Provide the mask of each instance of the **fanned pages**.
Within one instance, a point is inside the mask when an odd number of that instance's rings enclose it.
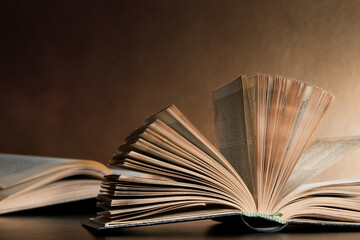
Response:
[[[103,209],[96,218],[88,220],[85,225],[99,229],[136,226],[185,221],[219,217],[224,220],[235,216],[251,227],[254,220],[260,222],[252,228],[262,231],[276,231],[291,223],[303,223],[360,226],[360,179],[351,179],[311,184],[304,184],[307,180],[320,172],[344,155],[360,145],[360,136],[331,138],[321,138],[309,143],[317,127],[333,99],[332,95],[326,91],[303,82],[282,77],[259,74],[252,77],[241,76],[229,83],[213,91],[214,114],[218,149],[213,146],[177,108],[173,105],[148,118],[143,126],[137,129],[126,138],[126,142],[118,148],[119,153],[114,156],[109,163],[111,167],[133,170],[144,173],[136,177],[109,175],[104,178],[98,198],[98,207]],[[266,227],[261,227],[261,221],[267,221]]]

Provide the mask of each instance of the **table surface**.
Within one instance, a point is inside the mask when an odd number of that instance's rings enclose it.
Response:
[[[209,220],[139,227],[102,232],[91,231],[81,225],[81,222],[95,216],[98,210],[95,206],[95,200],[80,201],[82,202],[71,203],[16,213],[8,214],[0,216],[0,239],[79,239],[83,240],[90,239],[157,239],[161,238],[166,239],[202,239],[206,238],[217,239],[229,238],[234,239],[279,239],[284,240],[288,239],[295,240],[299,239],[303,240],[308,239],[360,239],[360,229],[338,228],[313,228],[298,226],[291,226],[278,233],[259,233],[253,232],[247,228],[232,226]]]

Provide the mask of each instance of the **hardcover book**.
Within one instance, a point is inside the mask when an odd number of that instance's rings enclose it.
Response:
[[[107,175],[102,183],[97,205],[102,209],[96,216],[83,224],[99,230],[205,219],[217,219],[223,221],[242,221],[247,225],[259,231],[279,231],[288,224],[314,224],[342,226],[360,226],[360,178],[306,184],[307,180],[319,173],[360,144],[360,136],[311,139],[319,123],[333,100],[333,96],[329,92],[303,82],[282,77],[259,74],[251,77],[241,76],[229,83],[213,91],[213,99],[217,145],[216,149],[179,110],[173,105],[146,119],[145,124],[130,134],[109,163],[112,168],[129,169],[145,173],[135,177],[120,175]]]

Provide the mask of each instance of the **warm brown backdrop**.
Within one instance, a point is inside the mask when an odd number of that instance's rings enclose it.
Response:
[[[9,1],[0,3],[1,47],[0,78],[0,152],[64,157],[85,158],[106,162],[126,135],[141,123],[145,117],[172,103],[176,104],[211,141],[215,141],[211,95],[212,89],[233,79],[242,73],[248,74],[263,73],[278,74],[307,81],[329,90],[335,94],[336,100],[319,128],[318,135],[343,135],[360,134],[360,1],[343,0],[309,1],[208,1],[172,1]],[[344,163],[335,165],[332,170],[353,169],[354,164],[360,168],[360,150],[350,155]],[[358,172],[354,171],[349,176],[360,176]]]

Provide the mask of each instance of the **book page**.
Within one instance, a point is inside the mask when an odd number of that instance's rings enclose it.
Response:
[[[169,111],[170,108],[174,108],[174,106],[170,106],[170,107],[164,110],[159,112],[145,120],[146,123],[149,124],[158,119],[160,120],[173,129],[182,136],[189,141],[208,155],[212,158],[217,160],[217,157],[209,147],[203,142],[199,139],[185,126],[176,119]]]
[[[239,177],[235,170],[218,150],[209,142],[191,122],[173,105],[157,113],[145,120],[146,125],[158,120],[156,119],[160,120],[183,137],[194,145],[214,160],[218,162],[237,178]]]
[[[60,164],[67,163],[77,160],[71,159],[66,159],[50,157],[27,156],[23,155],[7,154],[0,154],[0,189],[4,188],[8,186],[34,175],[40,173],[45,170]]]
[[[16,184],[1,190],[0,193],[0,200],[7,198],[13,198],[20,195],[24,194],[26,192],[30,192],[45,185],[58,181],[65,178],[77,176],[77,179],[90,179],[94,178],[101,179],[106,172],[105,172],[98,168],[94,168],[88,165],[79,165],[81,164],[73,165],[67,164],[64,164],[45,170],[41,172],[43,174],[35,174],[38,176],[29,178],[25,181],[20,184]]]
[[[360,136],[352,136],[350,137],[318,138],[310,144],[307,147],[297,163],[287,182],[281,193],[282,196],[286,195],[299,186],[311,177],[322,171],[331,165],[347,153],[353,150],[360,145]]]
[[[353,186],[360,185],[360,178],[353,178],[349,179],[343,179],[320,182],[317,182],[304,184],[298,187],[296,190],[291,193],[291,195],[294,195],[298,193],[303,191],[307,191],[313,189],[321,187],[342,186]]]
[[[85,199],[94,198],[99,193],[101,180],[97,179],[71,179],[69,180],[63,180],[55,182],[48,184],[36,189],[14,197],[5,199],[0,202],[0,214],[40,207],[80,200]]]
[[[298,81],[290,80],[291,82],[289,94],[290,105],[286,99],[284,108],[285,110],[283,118],[281,122],[280,135],[282,140],[276,143],[278,149],[274,152],[278,152],[273,159],[279,163],[274,162],[272,169],[273,170],[272,179],[276,179],[271,190],[271,198],[267,205],[267,211],[270,211],[272,207],[281,197],[281,193],[285,186],[298,161],[306,148],[320,121],[324,115],[332,101],[333,97],[330,93],[316,87],[307,87],[307,85]],[[301,110],[308,91],[312,92],[311,93],[303,111]],[[292,113],[285,116],[285,112]],[[295,94],[292,89],[296,89]],[[301,118],[297,118],[301,115]]]
[[[28,156],[24,155],[6,154],[0,154],[0,190],[6,189],[15,185],[22,184],[26,182],[42,176],[49,175],[56,173],[65,169],[90,169],[96,172],[100,172],[103,174],[110,174],[111,172],[106,166],[99,162],[91,160],[68,159],[52,157]]]
[[[352,223],[359,223],[360,219],[359,213],[360,203],[360,199],[359,195],[360,189],[360,178],[355,179],[344,179],[333,181],[322,182],[318,183],[304,184],[299,187],[281,200],[273,209],[274,212],[280,212],[284,215],[281,218],[285,220],[304,221],[328,223],[330,222],[337,223],[343,222]]]
[[[252,136],[252,131],[249,111],[246,109],[244,91],[245,79],[241,75],[240,77],[229,83],[213,91],[213,99],[215,122],[218,149],[234,168],[244,181],[251,193],[255,193],[254,175],[255,171],[252,158],[253,156],[254,144]]]
[[[176,210],[181,210],[181,213],[186,213],[188,209],[193,213],[200,211],[214,211],[217,209],[227,209],[232,211],[241,212],[242,208],[238,205],[236,200],[226,192],[207,184],[204,185],[195,183],[177,181],[167,178],[160,179],[149,176],[132,177],[111,175],[112,176],[106,176],[101,186],[101,190],[98,196],[98,202],[97,206],[105,210],[99,213],[96,219],[105,223],[115,222],[120,223],[130,223],[134,220],[144,221],[146,218],[155,219],[161,214],[165,217],[170,217]]]

